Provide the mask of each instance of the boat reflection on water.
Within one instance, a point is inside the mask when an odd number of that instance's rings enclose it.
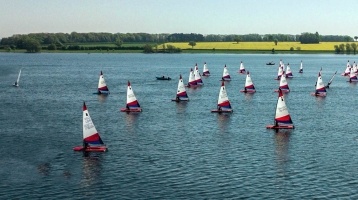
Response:
[[[278,166],[278,174],[282,177],[286,176],[286,170],[287,164],[289,160],[289,153],[288,155],[289,148],[290,136],[292,132],[292,130],[290,129],[277,129],[276,128],[274,137],[275,141],[275,147],[276,159]]]
[[[80,185],[85,188],[91,187],[101,182],[102,180],[101,176],[102,172],[102,163],[101,165],[103,153],[93,152],[85,152],[87,153],[83,153],[83,171]],[[90,189],[89,189],[84,190],[89,192],[92,190]]]
[[[176,105],[177,113],[180,113],[181,114],[186,112],[186,108],[187,108],[188,101],[179,101],[181,102],[176,102]]]
[[[99,102],[104,103],[107,99],[108,95],[104,94],[99,94],[98,97]]]
[[[230,117],[232,113],[219,113],[217,114],[217,118],[218,126],[221,134],[222,133],[229,132],[229,130],[227,129],[231,129],[227,126],[230,124],[231,119]]]

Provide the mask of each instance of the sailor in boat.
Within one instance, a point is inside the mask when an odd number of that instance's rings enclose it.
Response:
[[[180,100],[179,96],[176,97],[176,102],[179,102]]]
[[[247,93],[247,88],[245,86],[244,91],[244,93]]]
[[[218,106],[218,112],[222,112],[222,107],[220,106]]]
[[[87,151],[86,150],[88,147],[88,143],[83,140],[83,151]]]
[[[126,110],[130,110],[130,109],[128,105],[126,105]]]
[[[17,85],[17,81],[15,81],[14,85]]]

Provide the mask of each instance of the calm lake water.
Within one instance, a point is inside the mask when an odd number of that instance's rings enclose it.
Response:
[[[349,55],[306,55],[270,54],[265,55],[237,54],[86,54],[24,54],[0,53],[1,120],[0,199],[31,199],[35,198],[52,199],[234,199],[242,198],[257,199],[290,199],[337,198],[358,199],[358,182],[357,91],[357,85],[346,82],[347,78],[339,75],[345,70],[347,60],[358,61],[357,56]],[[277,65],[280,59],[290,64],[295,78],[288,81],[291,92],[284,97],[296,129],[276,132],[265,128],[266,124],[272,124],[277,100],[277,93],[273,92],[278,86],[279,82],[273,79],[277,76]],[[82,145],[82,106],[84,100],[94,123],[110,151],[85,157],[82,153],[72,151],[73,146]],[[190,101],[186,103],[170,102],[175,96],[180,73],[187,84],[190,68],[197,63],[201,72],[205,61],[212,75],[203,79],[204,87],[188,90]],[[234,110],[233,114],[219,114],[209,112],[216,107],[223,68],[226,64],[233,80],[225,85]],[[132,87],[143,109],[143,113],[135,114],[120,113],[119,109],[125,106],[127,80],[131,81]],[[311,96],[321,66],[323,80],[326,84],[334,72],[338,72],[325,98]],[[252,95],[240,93],[244,86],[245,76],[237,73],[241,60],[247,68],[258,91]],[[92,95],[96,90],[99,74],[102,69],[111,94],[107,97]],[[21,67],[22,72],[19,88],[12,87]],[[157,81],[155,76],[168,75],[174,79],[170,81]],[[304,74],[298,74],[301,59],[304,65]],[[276,66],[265,66],[268,61],[276,61]]]

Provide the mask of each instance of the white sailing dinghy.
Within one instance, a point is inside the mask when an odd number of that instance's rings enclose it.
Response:
[[[194,78],[195,80],[197,85],[199,86],[203,85],[203,82],[201,78],[197,64],[195,65]]]
[[[231,78],[228,70],[226,64],[225,65],[223,71],[222,81],[231,81]]]
[[[211,110],[211,112],[222,113],[229,113],[233,112],[233,110],[230,102],[225,88],[224,81],[222,81],[222,82],[219,94],[217,106],[217,109]]]
[[[13,85],[13,86],[18,87],[19,87],[19,82],[21,74],[21,70],[23,69],[20,69],[19,72],[17,79],[17,80]]]
[[[274,121],[274,125],[267,125],[266,128],[269,129],[294,129],[294,126],[291,118],[287,108],[283,94],[281,90],[282,89],[278,89],[278,100],[277,102],[275,116]]]
[[[98,87],[97,93],[93,93],[96,94],[106,94],[104,95],[110,94],[109,90],[106,84],[103,73],[102,72],[101,70],[99,78]]]
[[[239,71],[237,71],[241,74],[245,74],[246,73],[244,65],[242,61],[241,60]]]
[[[299,73],[303,73],[303,64],[301,60],[301,62],[299,72]]]
[[[348,82],[353,83],[354,83],[358,82],[357,76],[352,67],[351,69]]]
[[[290,91],[287,80],[285,74],[285,72],[283,72],[282,77],[281,75],[279,86],[279,90],[275,90],[275,92],[279,92],[280,89],[283,93],[287,93],[290,92]]]
[[[331,83],[332,83],[334,78],[337,73],[337,70],[332,76],[328,83],[328,84],[324,87],[329,88]]]
[[[281,77],[284,71],[283,69],[283,65],[281,63],[278,68],[277,78],[276,76],[275,80],[280,80]]]
[[[326,89],[322,79],[321,72],[322,71],[319,71],[317,80],[316,85],[316,89],[314,93],[312,93],[310,94],[314,96],[318,96],[325,97],[326,95]]]
[[[207,66],[206,62],[205,61],[203,68],[203,76],[210,76],[210,72]]]
[[[292,70],[291,69],[289,63],[288,63],[286,67],[286,78],[293,78]]]
[[[189,99],[183,82],[182,77],[180,74],[178,85],[176,97],[175,99],[172,99],[172,101],[180,102],[181,101],[188,101]]]
[[[252,80],[250,74],[248,70],[247,73],[245,83],[245,85],[243,90],[240,90],[240,92],[247,93],[255,93],[256,91]]]
[[[195,79],[195,75],[193,69],[191,68],[190,70],[188,83],[187,87],[193,87],[193,88],[197,87],[197,83]]]
[[[138,101],[132,89],[130,82],[128,80],[127,93],[126,108],[121,108],[120,111],[123,112],[141,112],[142,110]]]
[[[340,75],[345,76],[349,76],[350,75],[350,71],[351,67],[349,60],[348,59],[345,71]]]
[[[103,152],[107,151],[107,147],[106,146],[103,142],[98,132],[95,127],[87,109],[85,102],[83,104],[83,146],[77,146],[72,149],[75,151],[96,152]]]

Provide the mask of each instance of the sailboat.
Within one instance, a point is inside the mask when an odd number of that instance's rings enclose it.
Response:
[[[188,101],[189,99],[183,82],[182,77],[180,74],[178,85],[176,97],[175,99],[172,99],[172,101],[180,102],[181,101]]]
[[[280,64],[278,68],[277,78],[274,79],[276,80],[280,80],[281,77],[284,71],[283,69],[283,65]]]
[[[232,108],[225,88],[224,81],[222,81],[222,82],[219,94],[217,106],[217,109],[211,110],[211,112],[224,113],[229,113],[233,112],[233,110]]]
[[[348,59],[345,71],[340,75],[344,76],[349,76],[351,67],[349,60]]]
[[[326,89],[323,82],[321,74],[321,71],[319,71],[317,80],[316,85],[316,89],[315,93],[311,93],[311,95],[316,96],[322,96],[322,97],[326,96]]]
[[[352,83],[353,81],[354,83],[358,82],[357,76],[353,69],[354,68],[351,68],[348,82]]]
[[[187,87],[197,87],[197,83],[195,79],[195,75],[193,69],[191,68],[190,70],[188,83]]]
[[[269,129],[294,129],[294,126],[291,118],[286,105],[283,94],[281,90],[282,89],[278,89],[278,98],[275,115],[274,121],[274,125],[267,125],[266,128]]]
[[[289,64],[288,62],[286,69],[286,78],[293,78],[292,70],[291,69]]]
[[[244,74],[245,74],[246,71],[245,70],[243,62],[241,60],[239,71],[239,73]]]
[[[203,85],[203,82],[201,78],[197,64],[195,65],[194,78],[195,80],[197,85],[199,86]]]
[[[77,146],[72,149],[75,151],[96,152],[103,152],[107,151],[107,147],[106,146],[103,142],[101,138],[92,121],[86,106],[85,101],[83,104],[83,146]]]
[[[231,78],[228,70],[226,64],[225,65],[223,71],[222,81],[231,81]]]
[[[256,91],[249,72],[248,70],[247,72],[245,84],[245,86],[243,90],[240,90],[240,92],[249,93],[255,93]]]
[[[275,92],[279,92],[280,89],[283,93],[287,93],[290,92],[290,91],[287,80],[285,74],[285,72],[283,72],[282,77],[281,75],[279,86],[279,90],[275,90]]]
[[[337,70],[332,76],[328,83],[325,87],[328,88],[330,87],[330,85],[332,82],[334,78],[337,73]]]
[[[210,72],[207,66],[206,62],[205,61],[203,68],[203,76],[210,76]]]
[[[109,90],[106,84],[103,73],[102,74],[102,70],[100,73],[98,85],[98,89],[97,93],[93,93],[96,94],[110,94]]]
[[[299,73],[303,73],[303,64],[301,60],[301,62],[299,72]]]
[[[19,87],[19,82],[21,74],[21,70],[20,68],[17,80],[13,85],[13,86],[18,87]]]
[[[120,111],[123,112],[141,112],[142,110],[138,101],[132,89],[130,82],[128,80],[127,93],[126,108],[121,108]]]

